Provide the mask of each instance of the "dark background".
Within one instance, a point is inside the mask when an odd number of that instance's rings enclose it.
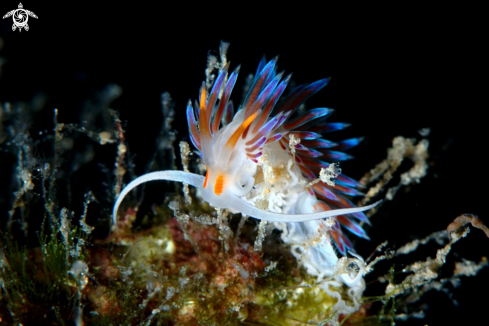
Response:
[[[176,104],[176,121],[173,126],[178,130],[177,141],[187,138],[185,107],[187,100],[196,96],[204,75],[208,50],[218,50],[220,39],[231,42],[228,58],[232,68],[241,63],[242,67],[234,98],[237,102],[245,75],[254,72],[261,56],[273,57],[280,54],[279,69],[294,73],[293,80],[300,84],[331,76],[331,83],[309,101],[307,107],[325,106],[338,109],[329,121],[351,122],[352,128],[331,135],[331,141],[365,135],[365,142],[349,152],[357,159],[342,164],[343,172],[357,179],[386,156],[386,150],[395,136],[419,137],[418,129],[430,127],[430,170],[422,182],[383,207],[379,215],[372,218],[371,242],[357,241],[357,251],[367,257],[381,241],[388,239],[392,247],[445,228],[456,217],[463,213],[475,213],[489,226],[489,218],[483,204],[487,197],[485,169],[486,128],[483,110],[487,110],[485,65],[488,54],[484,46],[487,40],[477,8],[374,8],[368,7],[342,11],[332,9],[306,8],[290,10],[285,14],[260,7],[246,15],[235,8],[222,11],[210,5],[206,9],[172,7],[168,5],[153,6],[148,3],[116,4],[46,4],[30,1],[23,2],[24,8],[33,11],[39,18],[29,18],[30,31],[11,32],[12,18],[0,20],[0,35],[5,43],[0,55],[5,61],[0,79],[0,102],[30,101],[39,91],[47,95],[44,113],[31,123],[33,130],[52,129],[52,108],[59,108],[59,121],[77,123],[83,102],[110,82],[122,86],[123,95],[112,104],[126,123],[126,138],[135,158],[137,175],[144,173],[148,160],[156,149],[155,140],[161,125],[160,93],[168,90]],[[430,293],[423,300],[430,306],[425,321],[411,320],[407,324],[438,324],[442,321],[456,322],[474,320],[484,313],[482,300],[475,297],[487,294],[489,270],[485,269],[476,277],[462,279],[462,287],[451,292],[460,305],[454,306],[446,294]],[[473,230],[468,238],[454,246],[451,262],[465,258],[477,261],[489,253],[489,241],[480,230]],[[18,1],[1,1],[1,15],[17,7]],[[434,256],[436,245],[422,252],[418,259]],[[86,183],[97,182],[86,176]],[[443,271],[451,275],[449,266]]]

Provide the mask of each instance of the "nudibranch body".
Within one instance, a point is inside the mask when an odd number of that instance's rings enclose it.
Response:
[[[348,159],[348,155],[338,151],[355,146],[361,139],[357,138],[335,143],[322,138],[322,133],[344,128],[348,124],[323,122],[334,110],[327,108],[315,108],[295,117],[294,113],[306,99],[325,86],[329,80],[323,79],[306,86],[300,86],[293,90],[281,104],[277,104],[290,79],[290,75],[282,80],[283,73],[275,74],[276,58],[267,64],[262,60],[250,89],[242,105],[233,117],[233,105],[228,101],[240,67],[227,77],[228,64],[221,70],[209,94],[203,84],[200,93],[200,101],[194,105],[189,101],[187,111],[190,135],[194,146],[198,148],[207,167],[207,172],[202,190],[203,198],[216,207],[239,210],[239,202],[243,199],[264,212],[273,212],[283,214],[280,220],[268,218],[263,213],[255,217],[276,222],[292,222],[286,215],[301,215],[325,212],[334,212],[337,221],[359,236],[368,237],[358,224],[344,213],[334,209],[352,209],[351,215],[368,223],[366,216],[361,211],[365,208],[357,208],[342,195],[357,195],[356,181],[342,175],[335,175],[338,184],[312,183],[321,169],[332,168],[324,159],[338,161]],[[341,253],[353,247],[336,223],[328,231]]]
[[[357,145],[362,138],[355,138],[335,143],[322,138],[324,133],[345,128],[349,124],[341,123],[324,123],[334,110],[327,108],[317,108],[298,114],[298,110],[307,99],[326,85],[327,79],[296,87],[285,99],[280,99],[290,80],[291,74],[282,80],[283,72],[277,74],[275,70],[276,58],[267,63],[262,60],[245,99],[235,115],[230,96],[238,75],[239,67],[228,75],[229,64],[222,67],[210,91],[203,82],[198,101],[188,103],[186,110],[191,141],[198,150],[207,168],[206,176],[180,171],[162,171],[146,174],[132,181],[121,193],[114,207],[113,216],[115,224],[118,207],[126,194],[137,185],[152,180],[172,180],[186,183],[200,188],[203,199],[216,208],[227,208],[263,220],[273,222],[275,227],[281,229],[284,242],[292,245],[292,252],[304,265],[310,274],[323,278],[332,275],[338,259],[331,245],[332,241],[343,255],[353,250],[352,244],[342,231],[341,225],[360,237],[369,239],[363,229],[354,219],[369,223],[363,212],[379,204],[362,207],[356,207],[345,197],[359,195],[357,182],[341,174],[334,163],[330,165],[327,161],[342,161],[351,157],[341,151]],[[359,286],[361,277],[342,276],[341,281],[351,287]],[[329,179],[335,179],[335,184]]]

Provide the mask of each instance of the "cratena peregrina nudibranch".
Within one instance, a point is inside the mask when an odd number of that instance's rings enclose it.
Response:
[[[267,62],[262,60],[246,97],[235,114],[230,97],[239,72],[239,66],[229,75],[229,63],[222,68],[209,92],[202,83],[199,99],[194,106],[190,99],[186,110],[191,141],[198,150],[207,169],[207,176],[181,171],[157,171],[140,176],[128,184],[120,194],[113,208],[113,221],[116,225],[118,208],[126,194],[139,184],[155,180],[165,180],[183,182],[199,188],[203,199],[216,208],[227,208],[261,220],[289,224],[288,234],[297,233],[294,228],[305,228],[302,222],[331,218],[324,225],[324,235],[332,241],[343,254],[353,246],[341,229],[341,225],[358,236],[369,239],[363,229],[354,219],[369,222],[362,212],[377,206],[379,202],[363,207],[356,207],[344,195],[353,196],[358,194],[356,181],[341,174],[326,161],[342,161],[350,157],[340,151],[357,145],[362,138],[355,138],[335,143],[322,138],[324,133],[344,129],[349,124],[341,123],[324,123],[334,110],[327,108],[316,108],[300,114],[294,114],[304,101],[327,84],[328,78],[306,85],[297,86],[285,99],[280,99],[292,75],[282,79],[284,72],[276,73],[275,69],[277,58]],[[328,175],[335,178],[335,184],[323,178],[318,182],[318,174],[325,175],[326,170],[332,172]]]

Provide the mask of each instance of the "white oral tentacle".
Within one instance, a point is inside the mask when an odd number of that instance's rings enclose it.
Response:
[[[114,226],[116,226],[118,209],[124,198],[132,189],[141,184],[146,182],[158,180],[175,181],[179,182],[186,183],[193,186],[202,188],[203,182],[204,184],[205,177],[197,174],[181,171],[177,171],[168,170],[164,171],[160,171],[148,173],[141,176],[135,179],[128,184],[123,190],[120,194],[114,206],[113,211],[113,220]]]
[[[382,202],[381,200],[373,204],[361,207],[340,209],[308,214],[283,214],[270,212],[259,209],[240,198],[234,195],[227,195],[226,200],[229,208],[255,218],[272,222],[304,222],[319,219],[360,212],[368,210],[376,206]],[[175,181],[189,184],[195,187],[202,188],[205,178],[197,174],[181,171],[159,171],[146,174],[139,177],[132,181],[123,189],[116,202],[113,209],[113,222],[116,226],[118,209],[123,199],[132,189],[141,184],[146,182],[158,180]]]
[[[320,219],[342,215],[351,214],[368,210],[376,206],[382,202],[382,199],[373,204],[361,207],[337,209],[333,210],[307,214],[284,214],[271,212],[262,210],[235,196],[228,196],[225,201],[229,201],[229,208],[255,218],[272,222],[305,222],[313,220]]]

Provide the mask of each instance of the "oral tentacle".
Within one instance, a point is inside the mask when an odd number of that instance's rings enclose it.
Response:
[[[338,209],[315,213],[307,214],[283,214],[270,212],[259,209],[233,194],[226,194],[226,201],[227,207],[258,219],[265,220],[271,222],[304,222],[319,219],[362,212],[370,209],[376,206],[382,202],[381,200],[373,204],[361,207]],[[113,209],[113,222],[116,226],[118,209],[122,201],[129,192],[140,184],[151,181],[161,180],[181,182],[203,189],[205,177],[197,174],[181,171],[175,171],[170,170],[166,171],[159,171],[146,174],[139,177],[132,181],[123,189],[116,202]],[[249,190],[253,184],[252,177],[243,189],[243,193]]]
[[[252,217],[270,222],[305,222],[320,219],[361,212],[368,210],[376,206],[382,202],[382,200],[370,205],[361,207],[351,208],[346,208],[333,210],[307,214],[284,214],[271,212],[262,210],[252,205],[240,198],[235,196],[226,196],[226,202],[229,208],[235,210]]]
[[[148,173],[141,176],[137,178],[132,181],[123,189],[118,198],[114,206],[113,211],[113,221],[115,228],[117,225],[117,215],[118,209],[123,200],[128,193],[133,189],[139,185],[146,182],[159,180],[174,181],[185,183],[197,187],[202,188],[204,181],[205,177],[197,174],[181,171],[166,170],[168,171],[160,171]]]

